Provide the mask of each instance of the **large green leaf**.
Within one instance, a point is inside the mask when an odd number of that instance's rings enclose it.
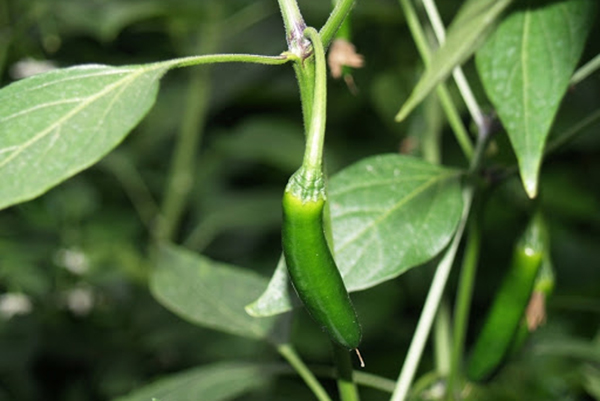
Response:
[[[411,268],[430,260],[444,248],[451,238],[459,222],[462,208],[459,173],[454,170],[430,164],[422,160],[401,155],[391,154],[367,158],[343,170],[330,180],[329,195],[336,261],[349,291],[366,289],[396,277]],[[247,307],[248,312],[255,316],[266,316],[290,310],[292,306],[288,292],[289,288],[285,274],[285,264],[281,261],[267,289],[259,299]]]
[[[513,0],[468,0],[461,8],[448,30],[446,40],[442,46],[433,54],[432,58],[423,75],[407,100],[401,108],[396,117],[397,122],[404,120],[410,113],[438,84],[449,76],[454,68],[464,62],[477,48],[491,31],[497,19]]]
[[[485,89],[499,116],[508,134],[518,160],[521,176],[526,191],[532,199],[537,193],[539,172],[546,140],[560,103],[568,87],[570,78],[578,62],[595,15],[595,0],[578,0],[552,1],[528,0],[505,19],[476,57],[477,68]]]
[[[0,92],[0,209],[16,203],[31,199],[45,192],[57,184],[93,164],[114,148],[143,117],[154,103],[158,88],[158,81],[170,66],[164,63],[144,66],[115,67],[96,65],[89,65],[57,70],[22,80],[3,88]]]
[[[277,325],[277,319],[273,318],[258,319],[248,316],[243,307],[257,297],[267,284],[267,280],[251,271],[216,262],[180,247],[165,245],[160,248],[156,268],[151,275],[150,288],[156,299],[165,307],[181,317],[198,325],[241,336],[257,339],[266,339],[276,342],[280,341],[282,335],[286,335],[285,331],[280,331],[281,325]]]
[[[168,376],[114,401],[149,401],[155,399],[162,401],[221,401],[235,399],[241,395],[265,386],[273,377],[275,371],[256,364],[229,362],[224,362],[201,367]]]

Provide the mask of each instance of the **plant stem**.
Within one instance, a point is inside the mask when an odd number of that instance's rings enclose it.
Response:
[[[434,338],[436,365],[436,370],[440,377],[447,377],[450,371],[451,361],[451,347],[452,339],[450,334],[451,330],[449,305],[447,299],[442,299],[434,324]]]
[[[308,44],[303,34],[306,28],[306,24],[304,21],[297,3],[296,0],[278,0],[279,5],[282,15],[285,27],[288,50],[293,54],[299,58],[304,58]]]
[[[336,365],[338,390],[342,401],[358,401],[360,399],[357,388],[354,382],[353,375],[351,355],[347,349],[333,342],[332,341],[332,346],[335,365]]]
[[[419,362],[441,299],[462,235],[469,212],[474,189],[470,186],[466,186],[463,190],[463,206],[462,217],[453,239],[444,256],[438,265],[418,323],[403,366],[394,392],[391,399],[393,401],[404,401],[407,395]]]
[[[466,129],[462,123],[460,116],[453,102],[446,86],[443,82],[437,86],[436,91],[454,134],[458,143],[466,157],[470,160],[473,155],[473,146]],[[423,29],[419,21],[415,10],[409,0],[399,0],[401,6],[405,15],[407,23],[413,37],[415,44],[426,67],[430,64],[431,54]]]
[[[326,80],[327,78],[326,73],[325,56],[324,51],[319,34],[315,29],[310,27],[305,30],[305,36],[309,38],[312,43],[315,59],[315,76],[314,93],[310,123],[307,134],[306,143],[306,149],[302,166],[307,170],[322,172],[322,157],[325,134],[326,114],[326,101],[327,97]]]
[[[334,34],[334,39],[343,39],[349,42],[353,41],[352,40],[351,29],[351,20],[348,13],[340,25],[338,29]],[[335,10],[336,5],[343,0],[332,0],[332,4]],[[323,41],[323,33],[322,35],[323,27],[320,32],[321,38]],[[332,12],[333,14],[333,9]]]
[[[299,9],[296,0],[278,0],[286,31],[286,38],[288,45],[288,53],[294,57],[294,69],[299,88],[303,118],[305,129],[308,129],[311,123],[312,105],[314,96],[315,74],[314,56],[312,58],[310,42],[304,35],[304,31],[306,26]]]
[[[360,371],[353,371],[353,377],[356,383],[366,387],[374,388],[379,390],[387,392],[392,393],[395,385],[394,381],[383,377],[368,373]]]
[[[600,69],[600,53],[593,58],[593,59],[589,61],[575,72],[572,77],[570,81],[570,85],[576,85],[597,70]]]
[[[468,219],[475,190],[473,184],[467,183],[462,191],[463,203],[462,216],[452,241],[438,265],[420,317],[392,397],[390,401],[404,401],[407,395],[422,354],[428,336],[445,288],[450,271]],[[484,125],[484,130],[479,133],[478,141],[469,171],[472,173],[477,171],[481,163],[490,138],[488,127]]]
[[[473,289],[479,256],[480,242],[479,216],[476,212],[471,219],[468,228],[468,234],[457,291],[458,295],[455,306],[455,315],[450,374],[448,380],[448,396],[452,398],[457,390],[459,377],[461,369],[467,327],[468,323]]]
[[[314,97],[315,83],[315,64],[314,57],[310,57],[302,61],[299,60],[294,63],[294,69],[299,88],[304,127],[306,132],[310,126],[312,118],[312,113]]]
[[[324,47],[327,48],[335,36],[336,33],[346,18],[352,8],[354,4],[354,0],[338,0],[335,5],[335,6],[326,22],[321,29],[319,33]]]
[[[154,220],[159,212],[159,208],[143,178],[131,158],[123,151],[117,150],[112,152],[100,162],[100,166],[104,167],[114,175],[120,183],[129,198],[141,221],[146,227],[151,232]]]
[[[319,401],[331,401],[331,399],[324,389],[312,373],[299,357],[293,347],[289,343],[276,346],[278,351],[290,364],[302,378],[310,389],[311,389]]]
[[[453,71],[453,77],[469,111],[473,120],[479,129],[484,125],[484,118],[480,107],[460,66],[458,66]],[[422,0],[426,12],[432,25],[432,27],[438,41],[442,46],[445,41],[445,29],[434,0]]]
[[[188,197],[194,183],[194,168],[196,160],[197,150],[203,134],[210,90],[210,69],[205,68],[192,71],[186,94],[185,107],[171,164],[165,196],[161,209],[162,212],[156,228],[156,237],[162,241],[171,241],[178,226],[188,201]],[[217,23],[209,23],[204,26],[199,35],[201,43],[199,50],[202,54],[212,52],[218,41]]]
[[[364,387],[367,387],[379,390],[390,394],[394,391],[395,381],[376,375],[357,370],[353,370],[353,378],[356,383]],[[337,372],[332,368],[328,366],[324,366],[311,366],[310,371],[314,373],[318,377],[334,379],[338,376]],[[297,372],[288,366],[287,370],[291,373]],[[285,368],[280,370],[285,371]]]
[[[208,64],[227,63],[231,62],[250,63],[268,65],[282,65],[297,58],[293,55],[285,52],[277,56],[269,56],[250,54],[216,54],[178,58],[147,65],[151,68],[154,67],[162,67],[166,65],[169,69]]]

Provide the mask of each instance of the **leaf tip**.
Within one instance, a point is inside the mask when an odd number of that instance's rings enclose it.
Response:
[[[256,310],[256,305],[258,301],[259,300],[256,300],[249,304],[244,307],[246,313],[251,316],[254,317],[261,317],[260,313]]]
[[[410,111],[406,106],[406,104],[402,106],[402,107],[395,117],[395,121],[399,123],[400,122],[401,122],[406,118]]]
[[[530,177],[523,177],[522,181],[523,181],[524,188],[529,198],[532,199],[536,198],[538,191],[538,183],[537,176],[532,176]]]

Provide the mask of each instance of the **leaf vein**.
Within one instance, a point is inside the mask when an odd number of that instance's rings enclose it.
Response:
[[[14,152],[0,163],[0,169],[4,167],[26,149],[51,133],[56,127],[60,126],[75,116],[96,100],[115,89],[124,84],[126,84],[132,81],[145,72],[147,72],[141,69],[131,74],[127,75],[121,79],[106,87],[97,93],[88,97],[77,107],[67,113],[62,117],[42,131],[21,145],[18,150]]]

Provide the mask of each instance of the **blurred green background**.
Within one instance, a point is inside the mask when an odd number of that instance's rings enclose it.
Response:
[[[174,235],[175,241],[215,259],[271,275],[280,254],[280,197],[288,177],[299,166],[303,150],[303,129],[297,88],[291,66],[222,65],[171,71],[163,80],[157,103],[138,128],[107,158],[39,198],[0,212],[0,401],[65,401],[110,400],[161,376],[221,360],[276,361],[280,357],[267,345],[191,325],[168,312],[153,299],[147,288],[151,234],[164,197],[175,140],[187,110],[198,118],[193,128],[201,131],[191,200]],[[276,0],[0,0],[0,81],[3,86],[28,73],[23,69],[46,61],[58,67],[90,63],[118,65],[149,62],[196,54],[236,52],[276,55],[285,49],[285,36]],[[555,294],[548,306],[548,323],[533,336],[524,353],[512,361],[483,399],[519,400],[600,400],[600,366],[572,353],[549,352],[544,344],[600,343],[600,138],[597,124],[543,164],[540,202],[550,224],[557,281]],[[397,2],[390,0],[359,1],[353,14],[353,36],[357,50],[365,56],[365,68],[352,72],[359,92],[354,96],[342,81],[329,80],[326,156],[330,174],[368,155],[401,151],[421,156],[419,137],[426,131],[443,134],[442,162],[450,166],[467,166],[434,98],[429,100],[401,125],[392,120],[423,68]],[[432,276],[432,265],[414,269],[395,280],[352,296],[365,330],[361,350],[368,362],[367,371],[396,379]],[[515,176],[489,192],[483,214],[483,242],[469,339],[470,343],[508,264],[513,242],[526,221],[530,206]],[[600,107],[600,74],[596,73],[566,94],[553,131],[556,136]],[[302,311],[293,323],[293,339],[307,363],[328,364],[330,356],[328,340]],[[243,400],[307,400],[312,396],[301,381],[292,376],[283,376],[259,393],[243,396]],[[494,141],[488,164],[490,178],[516,162],[503,132]],[[308,24],[319,27],[330,13],[328,1],[298,1]],[[600,52],[600,28],[597,22],[582,60],[587,60]],[[462,1],[439,1],[443,19],[448,24]],[[482,104],[487,104],[470,62],[464,67]],[[365,400],[388,399],[387,394],[367,389],[362,393]],[[433,370],[432,350],[429,346],[420,373]],[[457,272],[455,268],[447,298],[452,303]],[[189,88],[196,84],[200,95]]]

